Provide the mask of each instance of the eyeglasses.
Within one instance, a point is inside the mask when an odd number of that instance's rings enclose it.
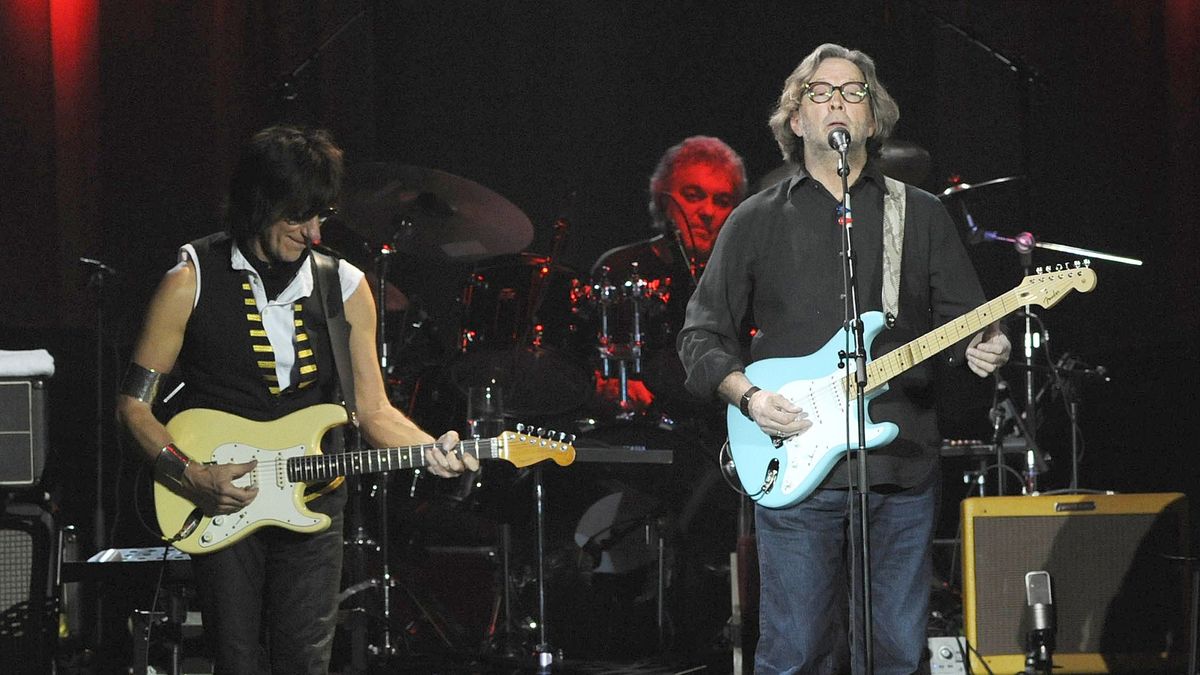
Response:
[[[297,218],[284,218],[289,225],[296,226],[303,224],[315,217],[318,219],[318,225],[323,225],[329,218],[337,215],[338,211],[337,207],[326,207],[316,211],[303,214]]]
[[[813,81],[805,84],[801,91],[802,95],[806,95],[813,103],[824,103],[831,100],[834,92],[839,91],[844,102],[856,104],[865,100],[869,92],[867,82],[847,82],[838,86],[822,81]]]

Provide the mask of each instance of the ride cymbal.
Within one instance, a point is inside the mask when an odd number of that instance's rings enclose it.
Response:
[[[876,164],[885,175],[909,184],[919,184],[927,178],[931,169],[931,157],[928,151],[914,143],[897,139],[888,139],[883,143],[875,160]],[[795,172],[796,164],[788,162],[770,171],[759,180],[758,187],[760,191],[772,186]]]
[[[533,237],[532,223],[522,211],[502,196],[475,182],[438,170],[385,162],[375,162],[348,166],[339,218],[348,228],[375,242],[392,245],[400,252],[431,258],[445,257],[460,262],[469,262],[497,255],[519,252],[529,245]]]

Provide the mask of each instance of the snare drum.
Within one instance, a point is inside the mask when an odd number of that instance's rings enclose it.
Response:
[[[590,372],[572,346],[575,329],[572,310],[572,289],[578,286],[575,274],[564,266],[550,264],[546,258],[525,253],[492,261],[473,270],[460,295],[462,315],[457,358],[451,367],[451,377],[464,394],[469,387],[497,383],[503,388],[507,415],[530,416],[562,414],[585,403],[592,389]]]

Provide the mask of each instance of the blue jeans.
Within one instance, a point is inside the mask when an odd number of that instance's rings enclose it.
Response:
[[[848,541],[849,501],[853,497],[856,512],[853,521],[857,533],[857,498],[847,491],[819,489],[802,502],[784,509],[756,508],[757,541],[760,567],[760,636],[755,656],[756,674],[815,674],[864,673],[861,648],[850,654],[847,621],[853,575],[849,561],[861,559],[861,541],[856,533],[853,548]],[[931,551],[938,494],[938,474],[925,485],[886,494],[874,491],[869,493],[874,675],[908,675],[923,671],[928,609],[932,575]],[[860,616],[860,599],[855,595],[854,616]],[[853,670],[847,669],[852,657]]]
[[[201,606],[205,637],[215,661],[215,673],[222,675],[259,673],[324,675],[328,670],[336,624],[337,595],[341,584],[343,517],[338,513],[328,529],[314,534],[302,534],[274,527],[264,528],[226,549],[193,558],[192,565]]]

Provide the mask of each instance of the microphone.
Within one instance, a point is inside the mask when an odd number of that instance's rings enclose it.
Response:
[[[842,154],[846,154],[851,140],[849,132],[843,128],[839,127],[832,130],[828,136],[828,142],[831,148]]]
[[[689,251],[683,239],[682,231],[678,223],[671,213],[672,208],[678,213],[688,234],[688,241],[694,242],[692,227],[687,212],[670,192],[662,191],[656,193],[656,197],[659,201],[659,209],[666,221],[666,233],[674,240],[682,258],[688,265],[688,271],[694,285],[698,281],[700,269],[700,264],[693,252]]]
[[[1052,596],[1051,579],[1048,571],[1030,571],[1025,576],[1027,603],[1030,611],[1031,627],[1026,637],[1026,673],[1050,673],[1053,667],[1052,654],[1055,648],[1055,615]]]

